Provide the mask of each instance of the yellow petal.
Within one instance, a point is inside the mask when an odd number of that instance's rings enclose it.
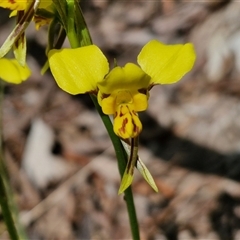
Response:
[[[145,45],[138,56],[138,62],[141,67],[151,78],[151,84],[169,84],[174,83],[181,79],[185,74],[191,70],[194,64],[196,56],[193,45],[189,43],[184,45],[180,44],[174,45],[166,45],[156,40],[152,40]]]
[[[137,93],[133,95],[133,99],[134,109],[136,112],[145,111],[147,109],[148,105],[148,94],[145,94],[137,92]]]
[[[56,81],[60,88],[67,92],[71,94],[78,94],[82,93],[91,92],[97,90],[97,82],[102,80],[109,70],[108,62],[106,58],[98,47],[94,45],[73,49],[51,50],[48,55],[49,59],[49,65],[52,73]]]
[[[1,58],[0,61],[0,78],[10,83],[14,83],[16,84],[20,83],[25,80],[29,77],[31,73],[30,70],[27,65],[24,67],[21,66],[15,59],[11,59]]]
[[[108,115],[115,114],[116,111],[118,106],[122,104],[131,104],[135,112],[138,112],[146,110],[148,106],[148,96],[145,94],[137,91],[119,90],[114,90],[111,94],[104,96],[99,90],[98,95],[98,100],[99,104],[102,108],[103,112]]]
[[[133,105],[133,97],[131,92],[126,90],[116,90],[111,93],[111,94],[104,96],[99,90],[98,96],[99,96],[103,96],[101,98],[99,97],[98,98],[99,105],[101,106],[104,114],[108,115],[115,114],[119,105],[124,104],[124,105],[129,104]]]
[[[105,79],[98,83],[98,86],[101,92],[106,94],[110,94],[111,93],[115,90],[135,90],[143,89],[148,87],[151,78],[136,65],[132,63],[128,63],[123,67],[119,67],[119,66],[112,69],[110,73],[107,75]]]
[[[107,115],[111,115],[115,113],[116,109],[116,92],[114,92],[108,96],[107,97],[105,96],[99,91],[98,94],[98,102],[99,104],[102,108],[103,113]]]
[[[0,7],[5,8],[9,8],[7,9],[21,11],[26,9],[27,3],[29,1],[25,0],[0,0]]]

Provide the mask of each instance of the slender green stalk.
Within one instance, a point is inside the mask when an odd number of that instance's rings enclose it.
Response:
[[[116,135],[113,130],[112,122],[109,117],[103,113],[101,107],[100,107],[96,98],[94,95],[90,95],[93,102],[106,128],[113,144],[118,162],[119,171],[122,178],[128,161],[128,157],[124,149],[120,140]],[[92,44],[91,37],[86,24],[79,5],[75,5],[76,9],[75,10],[78,17],[77,18],[76,22],[82,26],[70,26],[71,29],[82,28],[81,35],[81,39],[76,45],[77,39],[76,34],[67,34],[71,47],[74,48],[78,47]],[[138,240],[140,239],[138,223],[136,213],[133,196],[132,191],[130,186],[124,193],[125,194],[124,198],[126,202],[129,218],[132,235],[133,240]],[[67,8],[73,12],[67,12],[74,17],[74,8]],[[73,24],[73,22],[69,22],[67,23]]]
[[[0,195],[1,195],[0,199],[0,203],[4,220],[5,223],[7,227],[9,234],[11,238],[11,239],[15,240],[19,239],[18,234],[16,229],[15,224],[13,220],[12,215],[9,204],[8,203],[8,199],[7,194],[4,183],[3,178],[4,177],[0,176]]]
[[[2,141],[3,137],[2,132],[2,109],[3,93],[4,83],[0,80],[0,132],[0,182],[0,203],[3,216],[5,224],[6,224],[9,234],[12,240],[16,240],[20,239],[21,234],[16,227],[13,217],[15,210],[12,202],[9,183],[8,178],[6,174],[6,170],[4,166],[3,157],[3,145]]]

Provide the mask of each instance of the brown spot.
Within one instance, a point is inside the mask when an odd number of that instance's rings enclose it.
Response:
[[[109,94],[102,93],[101,99],[102,98],[103,99],[109,97],[111,95]]]
[[[139,133],[139,128],[135,123],[133,119],[132,118],[132,123],[134,127],[133,128],[133,132],[138,133]]]
[[[9,0],[7,1],[11,4],[15,4],[16,3],[15,0]]]
[[[121,107],[119,117],[122,117],[124,115],[121,110],[122,110],[122,105]],[[127,107],[128,109],[128,106]]]
[[[147,95],[147,89],[142,88],[144,89],[139,89],[138,92],[143,94]]]
[[[119,117],[122,117],[123,115],[122,111],[121,113],[120,111]]]
[[[126,117],[124,120],[123,118],[122,127],[118,130],[121,132],[125,133],[126,125],[128,123],[128,119]]]
[[[133,131],[137,134],[139,134],[140,133],[139,129],[140,128],[135,125],[134,126],[134,130]]]
[[[86,93],[91,94],[97,96],[98,90],[94,90],[90,91],[86,92]]]

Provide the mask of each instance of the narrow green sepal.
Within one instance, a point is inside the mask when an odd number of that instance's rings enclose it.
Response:
[[[154,190],[154,191],[158,192],[158,189],[153,178],[151,174],[145,165],[140,158],[138,158],[137,163],[137,168],[141,174],[148,183]]]
[[[131,184],[133,180],[133,174],[129,173],[127,173],[127,167],[126,169],[123,176],[120,187],[118,193],[119,195],[123,193]]]
[[[44,65],[41,69],[41,72],[40,70],[41,75],[44,75],[49,68],[49,61],[47,60]]]

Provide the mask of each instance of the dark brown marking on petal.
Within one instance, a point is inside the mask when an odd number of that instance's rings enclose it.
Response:
[[[17,3],[13,0],[9,0],[7,1],[11,4]]]
[[[144,89],[139,89],[138,92],[143,94],[147,95],[147,93],[148,89],[146,89],[142,88]]]
[[[138,126],[134,125],[134,127],[133,131],[137,134],[139,134],[140,133],[139,128]]]
[[[120,106],[120,108],[119,117],[123,117],[124,115],[121,110],[122,110],[122,106]],[[128,109],[128,106],[127,107]]]
[[[111,95],[109,94],[102,93],[101,99],[102,98],[103,99],[109,97]]]
[[[135,125],[135,122],[133,118],[130,120],[132,120],[133,130],[134,133],[135,131],[136,135],[139,135],[140,133],[140,129],[137,125],[136,123]],[[134,111],[132,111],[131,116],[132,114],[132,113],[138,117],[136,112]]]
[[[126,130],[126,126],[128,122],[128,119],[126,118],[124,118],[122,124],[122,126],[119,130],[119,131],[124,133],[125,135]]]
[[[96,96],[98,92],[98,90],[94,90],[90,91],[86,92],[86,93],[95,95]]]
[[[132,117],[133,132],[138,132],[138,128],[135,123]]]

